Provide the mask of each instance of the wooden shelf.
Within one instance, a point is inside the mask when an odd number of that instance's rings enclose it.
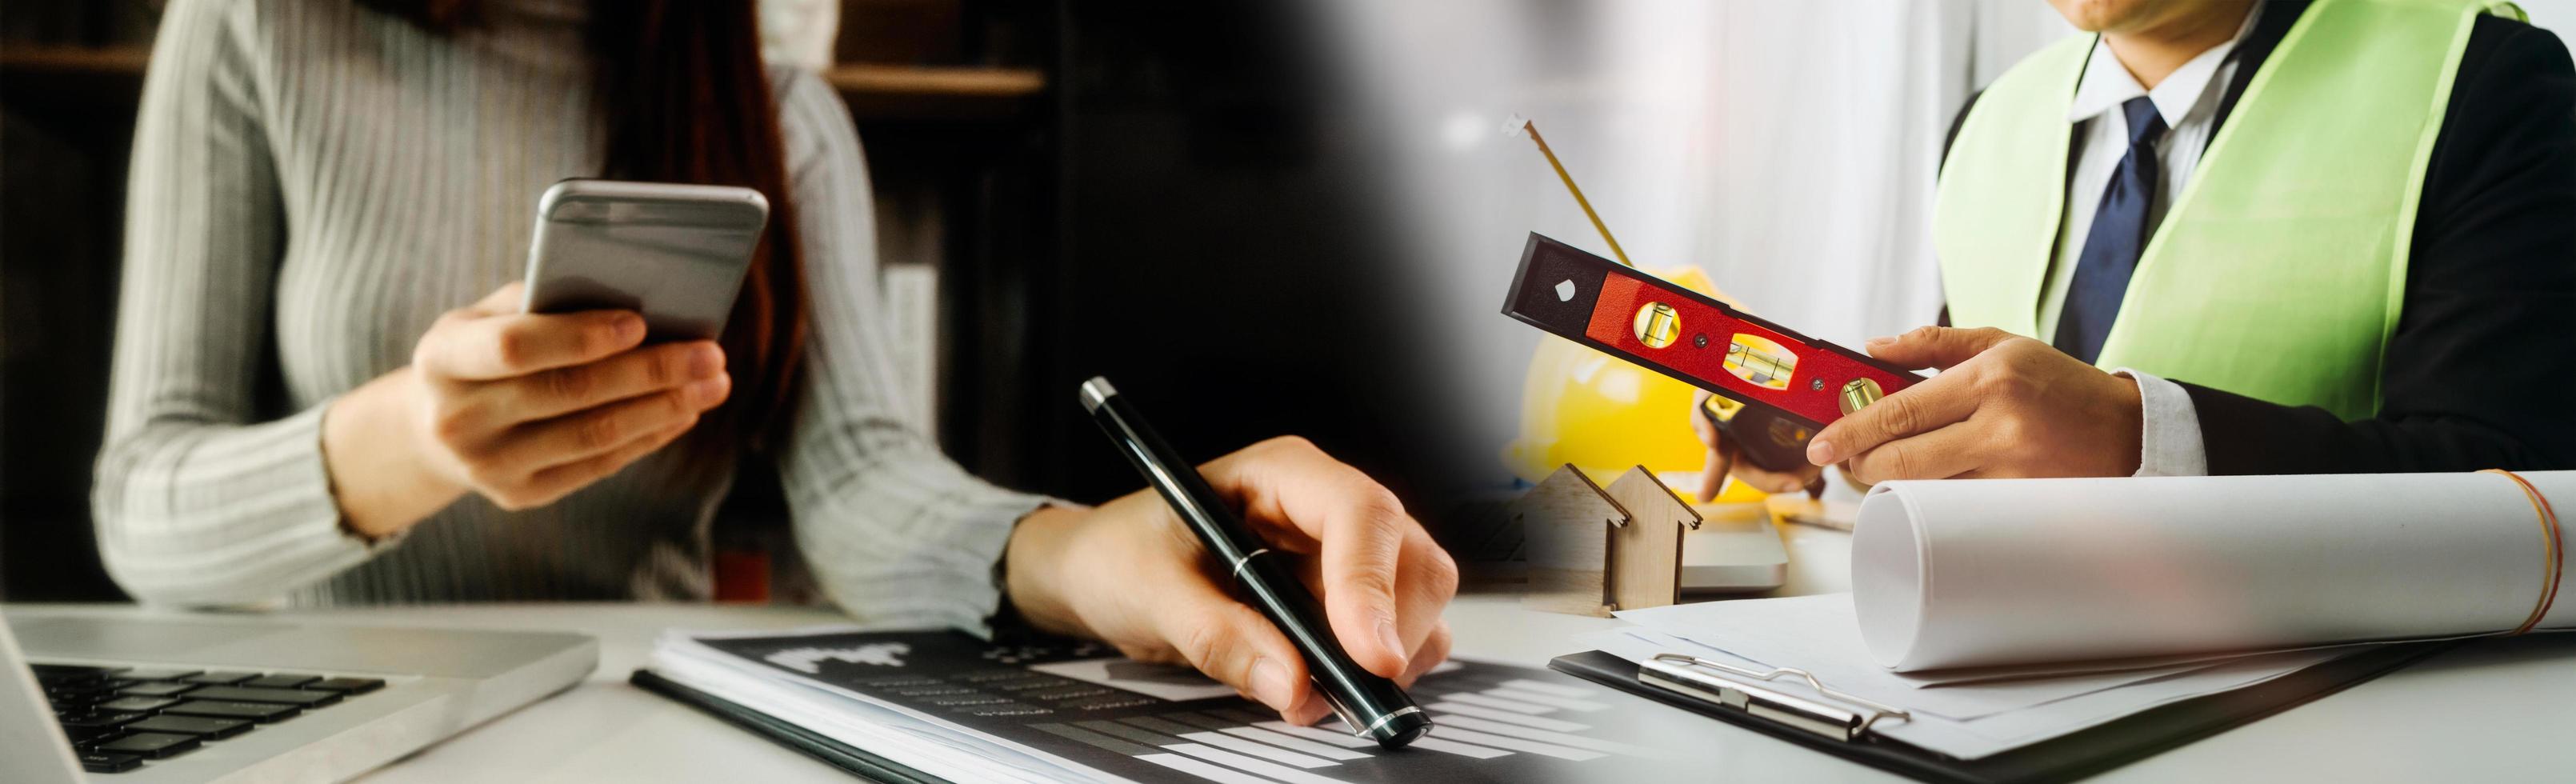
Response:
[[[149,60],[149,49],[141,47],[115,47],[111,48],[12,44],[0,49],[0,68],[5,68],[10,75],[71,74],[126,75],[140,76]]]
[[[823,78],[840,92],[858,120],[977,121],[1012,119],[1032,113],[1047,88],[1047,77],[1037,69],[1019,68],[849,64],[826,69]],[[131,109],[138,98],[150,51],[142,47],[110,48],[13,44],[0,48],[0,97],[10,101],[53,102],[82,107]]]
[[[1014,118],[1032,111],[1047,88],[1046,76],[1036,69],[973,67],[937,67],[856,64],[831,67],[822,74],[825,80],[840,92],[855,116],[864,119],[965,120]]]
[[[130,115],[138,99],[150,51],[141,47],[106,48],[12,44],[0,46],[0,101],[23,105],[18,108],[50,106],[87,112],[105,112]]]

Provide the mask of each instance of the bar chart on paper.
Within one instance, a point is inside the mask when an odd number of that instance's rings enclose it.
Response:
[[[1434,716],[1435,730],[1403,751],[1387,751],[1370,740],[1352,735],[1334,719],[1315,727],[1291,725],[1257,709],[1223,708],[1166,711],[1114,719],[1033,723],[1032,728],[1128,757],[1214,781],[1320,783],[1407,779],[1434,768],[1448,775],[1469,774],[1483,767],[1476,763],[1520,755],[1578,764],[1622,755],[1651,756],[1652,751],[1592,732],[1596,727],[1570,717],[1552,717],[1544,714],[1606,710],[1610,706],[1593,700],[1606,692],[1561,684],[1511,679],[1481,690],[1475,684],[1439,683],[1458,680],[1454,671],[1414,694]],[[1508,767],[1492,766],[1494,774],[1525,769],[1526,758]],[[1437,690],[1441,685],[1465,687],[1458,691]]]
[[[1631,698],[1548,671],[1482,662],[1450,662],[1421,679],[1409,693],[1433,717],[1434,729],[1405,750],[1386,750],[1329,717],[1317,726],[1299,726],[1186,668],[1134,662],[1098,645],[1028,646],[996,645],[949,633],[852,633],[776,638],[701,638],[694,642],[744,661],[759,662],[787,677],[820,682],[1026,752],[1034,752],[1115,777],[1149,781],[1202,780],[1228,784],[1608,780],[1637,772],[1674,769],[1681,751],[1671,726],[1653,727],[1646,719],[1656,712]]]

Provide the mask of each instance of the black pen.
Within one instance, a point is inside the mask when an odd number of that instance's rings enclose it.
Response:
[[[1432,726],[1428,717],[1395,683],[1360,668],[1333,638],[1325,612],[1277,553],[1256,536],[1193,468],[1171,448],[1105,378],[1095,377],[1081,385],[1081,401],[1094,420],[1227,569],[1246,597],[1296,645],[1316,686],[1332,709],[1358,734],[1391,749],[1409,744]]]

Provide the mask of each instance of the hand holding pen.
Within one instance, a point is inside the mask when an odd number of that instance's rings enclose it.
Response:
[[[1012,600],[1023,616],[1043,631],[1103,639],[1138,660],[1187,663],[1301,724],[1310,724],[1332,712],[1317,691],[1304,655],[1281,628],[1239,595],[1229,566],[1216,561],[1165,499],[1146,489],[1092,509],[1049,509],[1025,519],[1011,543],[1005,574]],[[1450,636],[1438,615],[1456,592],[1456,566],[1384,487],[1302,439],[1286,437],[1260,443],[1201,465],[1196,472],[1282,560],[1296,585],[1319,599],[1331,639],[1366,673],[1405,686],[1447,658]]]

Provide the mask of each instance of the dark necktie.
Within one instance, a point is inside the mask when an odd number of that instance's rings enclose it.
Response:
[[[2141,96],[2124,102],[2130,144],[2101,197],[2064,302],[2053,343],[2057,348],[2088,363],[2096,362],[2120,308],[2129,282],[2154,227],[2150,214],[2161,169],[2154,145],[2168,129],[2150,98]]]

